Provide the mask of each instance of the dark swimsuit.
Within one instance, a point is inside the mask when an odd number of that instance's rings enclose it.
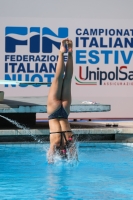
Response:
[[[51,119],[56,119],[57,117],[57,119],[61,118],[68,119],[68,115],[62,105],[61,106],[60,108],[50,115],[48,117],[49,121]]]
[[[72,142],[72,140],[73,134],[67,141],[65,134],[67,132],[73,132],[69,130],[66,131],[54,132],[49,133],[52,134],[60,133],[61,135],[60,146],[55,148],[59,151],[59,155],[60,154],[62,158],[67,158],[67,151],[66,153],[67,148],[69,148]],[[62,118],[64,119],[68,119],[68,115],[62,105],[61,106],[61,107],[53,113],[50,115],[48,117],[49,121],[51,119],[58,119]],[[63,141],[63,138],[64,138],[66,143],[64,147]]]

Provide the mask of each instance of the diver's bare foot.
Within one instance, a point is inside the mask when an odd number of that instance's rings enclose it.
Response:
[[[68,44],[67,42],[68,48],[68,55],[71,56],[73,52],[73,45],[72,40],[68,40]]]
[[[68,43],[68,39],[68,38],[61,41],[60,50],[61,53],[65,53],[66,51],[65,45]]]

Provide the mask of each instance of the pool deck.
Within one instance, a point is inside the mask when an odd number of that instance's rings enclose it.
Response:
[[[49,130],[48,121],[36,121],[36,113],[46,113],[47,109],[46,102],[48,97],[44,96],[45,97],[11,97],[5,98],[3,102],[0,102],[0,115],[7,117],[13,120],[17,121],[21,124],[25,124],[28,128],[20,129],[13,125],[9,122],[1,117],[0,118],[0,143],[7,142],[18,142],[35,141],[35,138],[42,138],[42,141],[49,140]],[[78,120],[80,121],[69,120],[73,132],[77,135],[79,140],[86,141],[102,141],[107,142],[105,141],[116,142],[133,142],[133,121],[96,121]],[[75,113],[86,112],[107,112],[111,110],[111,105],[93,104],[84,104],[77,100],[73,100],[72,104],[70,108],[71,112]]]
[[[132,143],[133,141],[133,121],[118,121],[114,123],[114,121],[107,122],[92,122],[88,121],[84,122],[80,121],[76,122],[70,121],[70,125],[72,129],[73,132],[78,136],[78,140],[80,141],[84,141],[93,142],[91,141],[100,142],[123,142]],[[36,138],[40,138],[44,141],[48,141],[49,139],[49,129],[48,122],[46,121],[44,122],[37,122],[36,125],[28,128],[22,129],[14,128],[4,129],[4,128],[0,130],[0,142],[24,142],[28,141],[32,142],[35,141],[36,143]]]

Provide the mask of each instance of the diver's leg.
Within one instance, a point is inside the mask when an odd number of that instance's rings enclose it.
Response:
[[[72,42],[70,39],[68,42],[68,60],[66,66],[65,76],[63,82],[61,98],[63,107],[64,107],[68,114],[69,114],[70,110],[71,100],[71,84],[73,73],[73,62],[72,47]]]
[[[58,60],[57,64],[56,69],[55,77],[50,88],[48,96],[47,106],[47,110],[48,114],[51,114],[52,113],[60,107],[61,103],[61,94],[63,81],[64,67],[65,63],[64,65],[64,58],[63,54],[65,53],[66,49],[65,50],[65,45],[68,40],[69,39],[65,39],[63,40],[62,40],[60,48]]]

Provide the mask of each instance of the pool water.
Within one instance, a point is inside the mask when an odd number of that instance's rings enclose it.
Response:
[[[0,200],[38,200],[66,200],[91,200],[95,199],[102,200],[124,200],[122,199],[128,200],[133,199],[133,144],[91,143],[79,143],[78,156],[79,154],[79,162],[62,162],[60,161],[53,165],[47,164],[46,153],[49,144],[24,144],[0,145]]]

